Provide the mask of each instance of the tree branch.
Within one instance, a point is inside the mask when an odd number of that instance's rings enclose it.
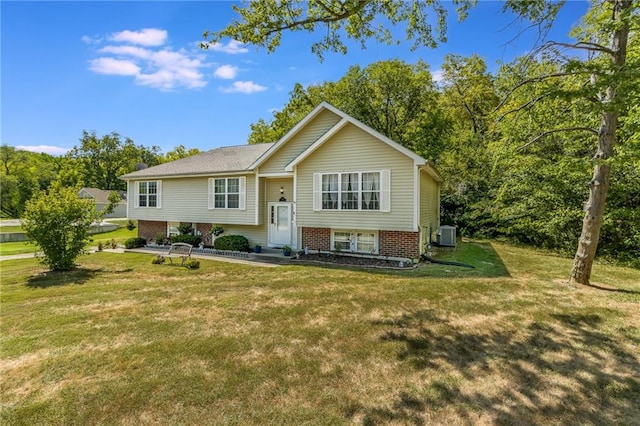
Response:
[[[332,16],[323,16],[308,18],[298,21],[294,21],[288,24],[286,24],[268,30],[265,34],[270,35],[285,30],[316,23],[329,23],[339,21],[355,14],[361,10],[370,0],[359,0],[357,4],[351,9],[347,9],[345,8],[343,13],[337,13],[333,11],[321,1],[317,0],[313,2],[317,4],[328,13]]]
[[[563,132],[576,131],[585,131],[590,132],[596,135],[599,134],[597,130],[590,127],[583,127],[577,126],[579,127],[560,128],[547,131],[544,132],[517,149],[519,151],[524,149],[533,144],[537,142],[541,139],[551,134]]]
[[[614,54],[613,50],[601,45],[596,43],[586,42],[568,43],[552,41],[549,41],[542,46],[539,50],[542,50],[550,47],[557,46],[565,47],[575,49],[587,50],[589,51],[606,53],[612,55]]]
[[[548,79],[576,75],[591,74],[583,70],[583,72],[563,72],[548,74],[527,79],[520,82],[513,87],[509,91],[505,96],[501,102],[494,108],[494,113],[500,109],[507,101],[512,94],[518,89],[526,84],[535,83],[541,82]]]

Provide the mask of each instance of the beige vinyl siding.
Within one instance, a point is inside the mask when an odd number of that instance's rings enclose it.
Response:
[[[157,179],[162,181],[161,208],[135,208],[134,188],[138,181],[129,181],[128,196],[129,219],[164,221],[176,221],[201,223],[240,224],[255,224],[255,177],[249,174],[246,178],[246,185],[245,189],[246,197],[245,210],[233,209],[208,209],[208,177]],[[223,177],[236,177],[234,176],[219,176]]]
[[[220,236],[231,235],[241,235],[247,238],[252,249],[256,244],[259,244],[266,248],[268,239],[267,224],[257,226],[253,225],[223,225],[224,233]]]
[[[348,124],[297,166],[297,193],[296,226],[301,227],[322,227],[346,229],[357,229],[414,231],[414,170],[414,161],[383,142],[351,124]],[[342,210],[338,211],[313,211],[313,173],[322,173],[369,171],[381,171],[390,169],[391,179],[391,212]]]
[[[426,171],[421,171],[420,174],[420,216],[419,214],[420,226],[424,232],[428,232],[430,226],[433,233],[439,225],[438,221],[439,217],[438,192],[438,184],[433,177],[429,175]]]
[[[293,201],[293,178],[267,178],[266,181],[266,187],[264,201],[265,206],[270,202],[278,202],[281,197],[280,191],[280,187],[284,188],[284,196],[289,203]]]
[[[260,173],[269,173],[284,172],[286,166],[308,147],[316,141],[332,127],[339,122],[341,118],[330,111],[324,110],[291,139],[283,145],[264,163],[259,166]]]

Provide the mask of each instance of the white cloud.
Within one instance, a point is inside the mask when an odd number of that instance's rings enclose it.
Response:
[[[134,46],[118,46],[111,45],[103,47],[98,51],[101,53],[110,53],[118,55],[127,56],[132,56],[143,59],[148,59],[151,55],[152,51],[148,49]]]
[[[121,42],[146,46],[161,46],[166,42],[167,36],[167,31],[153,28],[146,28],[139,31],[131,31],[127,30],[111,34],[108,39],[117,42]]]
[[[432,79],[435,83],[439,84],[442,83],[444,77],[442,69],[438,69],[432,73]]]
[[[144,47],[127,45],[116,45],[112,44],[103,47],[96,51],[100,54],[109,54],[90,61],[90,69],[95,72],[103,74],[134,76],[137,84],[156,88],[165,91],[174,90],[181,87],[189,89],[197,89],[207,86],[204,74],[200,70],[209,65],[202,61],[203,55],[199,52],[189,52],[184,50],[176,51],[165,48]]]
[[[30,145],[18,145],[15,149],[20,150],[33,152],[40,153],[46,153],[52,155],[62,155],[66,154],[69,150],[68,148],[64,148],[56,146],[44,145],[36,145],[38,146]]]
[[[243,93],[248,94],[260,92],[267,90],[267,87],[257,84],[252,81],[236,81],[229,87],[223,88],[222,86],[219,90],[225,93]]]
[[[87,44],[97,44],[101,42],[102,40],[102,38],[93,38],[89,36],[85,35],[83,35],[80,40]]]
[[[90,69],[96,73],[114,75],[138,75],[141,69],[134,62],[127,60],[121,60],[109,57],[103,57],[88,61],[91,63]]]
[[[219,78],[226,79],[231,79],[235,78],[238,72],[238,68],[234,66],[230,65],[222,65],[215,70],[214,75],[215,76]]]
[[[226,45],[222,43],[216,43],[209,45],[209,49],[214,51],[226,53],[231,54],[235,54],[246,53],[250,51],[239,42],[235,40],[230,40]]]

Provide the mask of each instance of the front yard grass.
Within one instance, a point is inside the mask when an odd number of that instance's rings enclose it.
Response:
[[[0,300],[2,425],[71,424],[597,424],[638,424],[640,413],[640,270],[596,264],[593,280],[600,288],[572,288],[564,284],[572,261],[500,243],[474,243],[462,248],[469,263],[487,261],[485,272],[456,278],[455,266],[428,265],[407,273],[299,266],[266,268],[204,260],[198,270],[151,264],[152,255],[97,253],[81,257],[81,269],[63,273],[45,272],[35,259],[3,261]]]

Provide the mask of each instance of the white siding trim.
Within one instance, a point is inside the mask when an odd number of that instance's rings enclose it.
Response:
[[[261,192],[260,189],[259,182],[260,178],[257,172],[255,175],[255,190],[254,205],[255,209],[254,224],[257,225],[259,224],[259,217]]]
[[[156,183],[157,191],[157,195],[156,208],[161,209],[162,207],[162,180],[157,180]]]
[[[127,188],[127,192],[126,190],[127,195],[126,212],[126,217],[129,218],[129,208],[130,204],[129,200],[131,199],[130,182],[130,180],[126,180]]]
[[[291,177],[294,175],[290,172],[271,172],[269,173],[259,173],[256,175],[260,177],[279,178],[286,178]]]
[[[321,191],[322,185],[322,173],[313,173],[313,211],[322,211],[322,195]]]
[[[380,172],[381,176],[380,181],[381,188],[380,193],[380,212],[391,212],[391,193],[390,195],[391,187],[391,183],[390,178],[391,170],[381,170]]]
[[[208,181],[208,209],[210,210],[215,209],[214,194],[214,178],[209,178]]]
[[[139,181],[134,181],[134,188],[133,192],[134,198],[134,208],[139,208]]]
[[[306,149],[286,166],[284,170],[289,172],[293,170],[295,166],[306,158],[325,142],[336,134],[340,130],[349,122],[346,118],[342,118],[339,122],[330,129],[315,142]]]
[[[246,177],[242,175],[239,179],[239,197],[238,208],[241,210],[246,210]]]
[[[414,219],[414,224],[413,222],[414,231],[419,231],[420,203],[420,187],[421,189],[420,181],[421,183],[420,174],[420,167],[414,167]]]

